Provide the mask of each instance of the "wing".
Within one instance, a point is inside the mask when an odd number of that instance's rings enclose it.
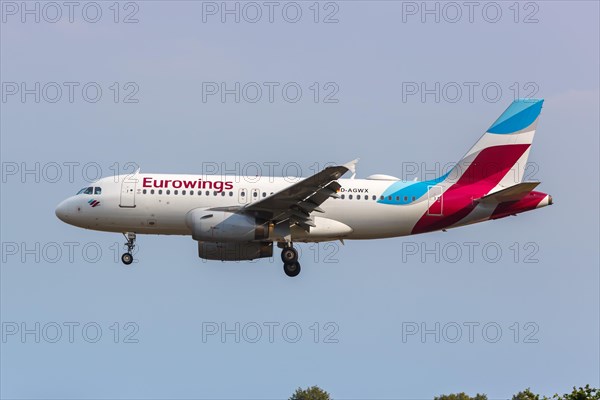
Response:
[[[338,198],[337,192],[341,186],[336,180],[349,171],[354,173],[358,159],[343,165],[327,167],[321,171],[265,198],[249,204],[242,208],[241,212],[250,212],[267,220],[278,223],[288,220],[307,230],[315,226],[310,214],[314,212],[324,212],[319,206],[330,197]]]

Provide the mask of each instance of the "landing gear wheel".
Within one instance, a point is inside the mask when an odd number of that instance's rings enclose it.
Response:
[[[125,245],[127,248],[127,252],[123,254],[121,258],[122,262],[126,265],[130,265],[133,261],[133,255],[132,257],[133,250],[135,247],[136,234],[133,232],[127,232],[123,233],[127,241]]]
[[[133,261],[133,257],[132,254],[128,253],[124,253],[121,258],[122,262],[126,265],[130,265]]]
[[[292,262],[284,263],[283,267],[284,269],[285,274],[290,277],[294,277],[298,275],[300,273],[301,269],[301,268],[300,264],[296,261]]]
[[[282,250],[281,254],[281,258],[284,263],[292,263],[297,261],[298,259],[298,252],[292,247],[286,247]]]

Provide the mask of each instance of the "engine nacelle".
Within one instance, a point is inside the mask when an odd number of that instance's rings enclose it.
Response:
[[[232,242],[224,243],[206,242],[198,241],[198,247],[199,257],[205,259],[211,260],[232,261],[252,260],[258,258],[271,257],[273,254],[273,242]]]
[[[263,240],[268,238],[270,228],[268,223],[259,221],[254,217],[248,215],[222,211],[214,211],[201,209],[197,209],[189,212],[186,216],[186,223],[191,230],[193,239],[198,241],[217,242],[249,242],[257,240]]]

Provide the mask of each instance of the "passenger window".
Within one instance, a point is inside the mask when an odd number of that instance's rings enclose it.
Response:
[[[360,200],[361,198],[361,196],[359,195],[357,195],[357,200]]]
[[[415,201],[416,199],[416,197],[414,196],[412,196],[412,201]]]
[[[190,190],[189,194],[192,195],[194,194],[194,191],[192,190]]]
[[[345,199],[345,195],[343,193],[341,196],[341,199]]]
[[[230,198],[231,197],[233,196],[233,192],[231,190],[229,193]]]
[[[263,192],[262,195],[263,198],[266,197],[266,192]]]
[[[384,200],[384,196],[380,196],[380,200]]]
[[[174,190],[174,195],[177,195],[178,194],[178,190]]]
[[[349,195],[348,198],[351,199],[353,198],[353,195]]]
[[[404,196],[404,201],[408,201],[408,197],[406,196]]]
[[[391,201],[392,200],[392,196],[389,196],[388,199],[389,200]]]
[[[151,189],[150,194],[154,194],[155,193],[154,189]]]
[[[185,195],[186,193],[186,191],[184,190],[182,190],[182,195]]]
[[[372,197],[372,201],[373,199],[375,202],[376,198],[376,195],[373,195]]]
[[[169,195],[170,195],[170,190],[166,190],[166,194]]]
[[[210,195],[210,191],[207,190],[205,193],[207,197],[208,196]]]
[[[159,191],[158,189],[158,194],[161,195],[162,195],[162,189],[160,189]]]
[[[221,196],[224,197],[226,193],[223,191],[222,193],[221,191]]]
[[[257,198],[255,197],[257,197],[257,192],[253,192],[253,197]]]
[[[143,194],[146,194],[147,192],[147,190],[145,189],[143,189]]]
[[[396,196],[396,201],[399,201],[400,200],[400,196]]]
[[[94,194],[99,195],[101,194],[101,188],[99,187],[95,187],[94,190]]]

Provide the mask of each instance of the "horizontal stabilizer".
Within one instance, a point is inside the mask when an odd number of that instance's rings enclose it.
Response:
[[[481,203],[500,203],[520,200],[537,187],[541,182],[523,182],[507,188],[482,197],[476,200]]]

